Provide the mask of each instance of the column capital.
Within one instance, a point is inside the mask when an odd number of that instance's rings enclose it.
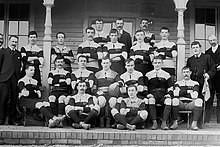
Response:
[[[50,7],[48,6],[53,7],[54,5],[54,0],[44,0],[43,5],[46,7]]]
[[[186,6],[189,0],[173,0],[175,4],[176,8],[176,10],[180,10],[178,9],[182,10],[180,9],[185,10],[188,8]]]

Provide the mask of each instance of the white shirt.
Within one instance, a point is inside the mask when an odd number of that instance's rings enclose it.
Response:
[[[218,45],[217,43],[215,47],[212,46],[212,52],[215,53],[218,47]]]

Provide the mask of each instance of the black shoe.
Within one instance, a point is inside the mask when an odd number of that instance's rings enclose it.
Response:
[[[9,125],[13,125],[17,126],[20,125],[16,122],[13,122],[9,121],[8,124]]]
[[[1,122],[0,120],[0,125],[4,125],[5,123],[5,121],[3,119]]]

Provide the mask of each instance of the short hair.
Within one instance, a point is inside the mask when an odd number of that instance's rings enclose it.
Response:
[[[87,34],[87,30],[93,30],[95,34],[95,29],[92,27],[87,27],[85,31],[86,31]]]
[[[26,63],[28,64],[25,64],[25,70],[29,69],[29,67],[34,67],[34,64],[30,63]]]
[[[133,62],[135,61],[131,58],[129,58],[125,60],[125,64],[128,63],[132,62],[133,60]]]
[[[159,55],[160,56],[155,56],[153,60],[154,60],[158,59],[163,61],[162,57]]]
[[[10,41],[12,39],[10,38],[14,38],[18,39],[18,36],[14,35],[10,35],[9,38]]]
[[[141,24],[143,20],[144,22],[144,20],[148,22],[152,22],[148,19],[146,18],[142,18],[144,19],[141,19],[140,24]]]
[[[80,55],[79,57],[78,55],[77,61],[79,61],[79,58],[85,58],[86,60],[86,62],[88,62],[88,58],[86,56],[82,55]]]
[[[122,20],[123,22],[125,21],[121,18],[118,18],[114,21],[116,22],[118,20]]]
[[[133,84],[132,84],[128,86],[127,89],[127,90],[132,87],[134,87],[136,90],[137,92],[137,86],[136,86]]]
[[[188,69],[191,71],[190,67],[188,66],[184,66],[182,69],[182,71]]]
[[[163,30],[168,30],[168,32],[170,32],[169,28],[164,26],[165,27],[161,27],[160,32]]]
[[[32,35],[36,35],[37,38],[38,36],[36,31],[31,31],[28,33],[28,37],[30,37]]]
[[[101,22],[105,23],[104,22],[104,20],[100,18],[98,18],[94,21],[96,24],[96,21]]]
[[[55,63],[58,59],[59,60],[63,59],[64,61],[64,56],[60,55],[57,55],[57,56],[54,61]]]
[[[195,45],[199,45],[200,48],[201,46],[201,45],[199,41],[194,41],[191,43],[191,47]]]
[[[109,33],[109,35],[113,33],[117,33],[117,36],[119,34],[117,30],[118,29],[111,29]]]
[[[140,33],[138,32],[143,32],[145,34],[144,30],[140,29],[136,31],[135,34]]]
[[[59,34],[63,34],[64,36],[64,38],[66,38],[66,34],[63,32],[58,32],[56,35],[56,37],[57,39]]]
[[[109,60],[111,63],[111,58],[110,60],[109,55],[107,55],[103,57],[102,60],[102,61],[105,60]]]

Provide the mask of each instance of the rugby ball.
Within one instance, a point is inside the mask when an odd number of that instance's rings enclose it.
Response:
[[[119,85],[115,84],[111,84],[110,86],[109,84],[108,92],[110,96],[118,97],[120,93],[120,90]]]

